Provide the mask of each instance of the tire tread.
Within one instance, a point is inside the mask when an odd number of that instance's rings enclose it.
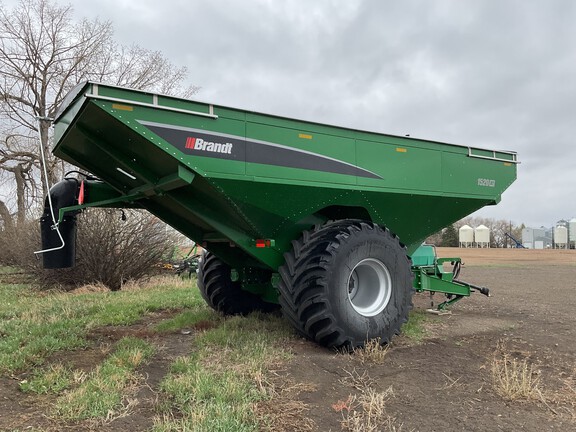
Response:
[[[340,326],[330,311],[328,286],[325,279],[325,275],[343,243],[352,235],[361,231],[374,231],[374,235],[382,235],[387,236],[396,243],[399,249],[405,249],[397,237],[387,229],[366,221],[346,219],[330,221],[323,225],[314,226],[311,230],[303,232],[301,238],[292,242],[293,247],[292,251],[285,253],[285,264],[278,270],[281,278],[279,285],[280,303],[284,315],[298,333],[327,347],[351,349],[363,345],[365,341],[352,338]],[[405,315],[401,316],[396,325],[388,331],[381,342],[388,343],[391,335],[400,333],[400,327],[408,320],[408,313],[412,308],[411,294]],[[407,269],[411,264],[410,258],[405,253]]]

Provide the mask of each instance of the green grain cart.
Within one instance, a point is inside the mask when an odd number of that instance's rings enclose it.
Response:
[[[385,344],[407,320],[414,290],[444,293],[448,299],[439,305],[441,309],[477,290],[487,295],[487,290],[458,280],[459,258],[437,259],[431,246],[420,246],[427,236],[486,205],[497,204],[504,190],[516,179],[517,154],[368,132],[285,118],[96,83],[83,83],[68,95],[54,121],[55,155],[92,174],[88,177],[66,178],[52,188],[41,223],[45,268],[56,268],[74,265],[76,214],[85,207],[144,208],[206,248],[197,280],[202,296],[211,307],[226,314],[243,314],[258,310],[269,311],[278,308],[300,334],[325,346],[351,348],[377,337]],[[451,272],[443,269],[444,260],[455,264]]]

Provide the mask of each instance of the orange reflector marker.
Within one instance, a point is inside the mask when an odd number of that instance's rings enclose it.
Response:
[[[299,138],[304,139],[312,139],[312,135],[300,133],[299,136]]]
[[[82,181],[80,185],[80,188],[78,196],[78,204],[81,205],[84,203],[85,194],[84,185],[84,181]]]
[[[128,111],[133,111],[133,107],[128,105],[114,104],[112,104],[112,108],[114,109]]]
[[[512,163],[505,162],[504,165],[505,166],[512,166]]]
[[[401,148],[400,147],[396,148],[397,153],[398,152],[405,153],[407,152],[407,149],[405,148]]]
[[[271,239],[257,239],[256,238],[255,243],[256,248],[265,248],[274,247],[275,245],[275,240]]]

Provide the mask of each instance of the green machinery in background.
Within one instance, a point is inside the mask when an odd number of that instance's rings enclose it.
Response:
[[[487,295],[487,290],[457,280],[460,260],[453,257],[454,271],[446,271],[430,246],[421,246],[424,238],[482,207],[498,203],[504,190],[516,179],[517,153],[475,148],[411,138],[380,134],[302,121],[94,83],[81,84],[68,95],[54,121],[55,137],[54,154],[91,175],[64,179],[53,187],[41,221],[45,268],[73,266],[76,213],[86,207],[134,207],[146,209],[205,248],[199,270],[199,287],[205,300],[216,310],[231,314],[280,309],[300,334],[329,347],[360,347],[365,340],[378,337],[386,343],[408,318],[413,290],[444,293],[448,298],[440,309],[478,289]]]

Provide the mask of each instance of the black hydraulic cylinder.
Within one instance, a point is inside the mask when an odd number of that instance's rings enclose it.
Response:
[[[74,266],[76,253],[76,214],[79,212],[67,212],[56,229],[50,208],[48,196],[45,201],[45,205],[44,212],[40,220],[42,247],[43,250],[52,249],[56,250],[43,253],[43,267],[46,269],[66,268]],[[52,187],[49,192],[52,201],[54,216],[58,220],[59,209],[77,204],[77,193],[79,186],[77,179],[64,179]]]

